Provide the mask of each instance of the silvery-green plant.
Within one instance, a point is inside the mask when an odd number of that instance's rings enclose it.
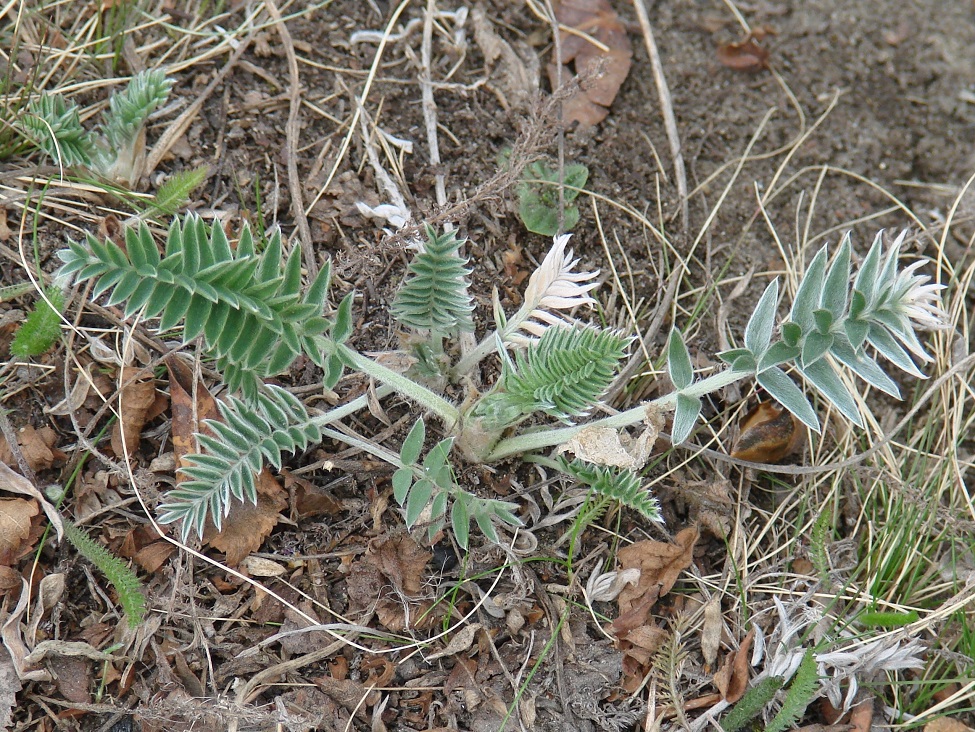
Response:
[[[898,388],[875,361],[878,353],[912,375],[920,375],[909,354],[928,359],[914,332],[915,325],[939,327],[946,318],[938,306],[939,285],[929,285],[914,265],[898,272],[899,238],[885,255],[879,235],[851,284],[851,244],[847,235],[828,268],[825,247],[817,253],[801,282],[789,318],[777,326],[778,284],[770,283],[747,325],[743,347],[719,354],[729,368],[698,380],[686,344],[676,328],[668,341],[668,370],[676,391],[613,417],[585,421],[619,371],[629,339],[614,331],[582,324],[568,314],[577,307],[595,304],[596,272],[577,272],[566,234],[558,237],[529,282],[521,308],[508,317],[494,295],[494,328],[465,352],[462,337],[474,330],[474,304],[468,289],[469,268],[456,235],[428,229],[390,310],[402,329],[405,359],[372,358],[351,347],[353,292],[328,313],[329,270],[327,265],[307,288],[302,288],[300,253],[296,248],[285,260],[278,230],[259,246],[247,225],[233,248],[222,228],[190,215],[172,223],[161,255],[146,224],[126,232],[124,250],[111,241],[72,242],[61,253],[63,278],[96,279],[94,296],[109,292],[108,304],[124,304],[125,315],[159,319],[160,330],[181,326],[184,342],[198,338],[231,388],[241,395],[221,407],[223,423],[209,425],[214,436],[200,440],[207,453],[192,456],[183,482],[160,507],[163,522],[183,521],[183,535],[202,530],[208,516],[219,529],[234,497],[256,501],[254,476],[265,461],[280,468],[285,452],[297,452],[327,436],[360,448],[393,466],[393,492],[410,526],[423,522],[432,538],[449,523],[461,546],[466,546],[471,522],[496,541],[495,521],[518,526],[515,504],[477,497],[460,485],[451,455],[456,452],[469,462],[486,463],[563,444],[586,430],[616,430],[648,421],[648,411],[674,409],[673,442],[685,441],[700,413],[701,396],[753,375],[766,390],[813,429],[820,429],[817,414],[785,369],[789,366],[854,422],[862,423],[855,402],[836,371],[844,367],[894,396]],[[378,399],[395,391],[425,411],[397,451],[333,425],[369,404],[367,395],[315,416],[285,390],[265,385],[264,379],[283,372],[302,354],[324,370],[324,387],[333,389],[347,368],[376,380]],[[566,473],[657,521],[659,507],[628,470],[593,469],[562,461]],[[481,391],[478,364],[497,352],[502,370],[494,385]],[[439,418],[439,436],[428,449],[426,418]],[[444,395],[447,383],[463,394],[458,402]],[[398,371],[385,364],[409,362]],[[560,425],[538,424],[545,417]]]
[[[64,167],[80,167],[109,180],[133,184],[141,174],[142,168],[141,158],[144,154],[144,124],[149,115],[166,101],[172,84],[162,71],[157,69],[140,72],[132,78],[124,91],[111,95],[100,134],[94,134],[84,128],[81,123],[77,105],[64,99],[60,94],[44,93],[30,102],[18,123],[19,128],[27,138]]]

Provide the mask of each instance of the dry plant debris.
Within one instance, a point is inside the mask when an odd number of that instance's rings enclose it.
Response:
[[[920,234],[908,244],[950,288],[951,329],[931,335],[933,390],[899,405],[872,391],[854,395],[877,409],[878,424],[857,437],[831,419],[821,439],[768,401],[739,419],[756,394],[728,389],[708,404],[698,439],[714,451],[668,453],[663,425],[635,439],[595,443],[616,464],[645,465],[667,518],[660,528],[612,505],[589,516],[586,491],[554,480],[547,466],[463,468],[457,478],[481,495],[519,502],[528,525],[501,547],[475,542],[457,555],[448,529],[435,544],[406,531],[381,462],[328,438],[279,471],[261,473],[258,507],[237,506],[203,544],[181,547],[147,521],[162,492],[175,486],[202,419],[219,418],[212,375],[168,337],[82,289],[69,298],[60,346],[37,358],[2,363],[2,404],[14,429],[0,438],[0,726],[7,729],[273,730],[661,730],[713,728],[763,669],[749,664],[765,638],[764,659],[773,658],[776,632],[814,611],[823,643],[839,627],[857,632],[834,660],[871,671],[869,678],[840,676],[798,723],[805,730],[861,730],[907,720],[930,732],[972,730],[971,646],[963,641],[973,621],[972,384],[972,235],[970,71],[975,32],[959,5],[899,3],[881,29],[845,17],[877,17],[873,2],[653,8],[653,23],[692,189],[684,197],[672,181],[665,131],[643,59],[631,57],[627,4],[577,0],[557,5],[564,69],[555,68],[551,27],[522,4],[462,2],[428,16],[420,4],[390,7],[381,19],[372,4],[165,6],[166,16],[144,3],[11,4],[0,11],[4,110],[18,110],[18,92],[64,91],[88,119],[98,119],[107,94],[143,68],[164,68],[176,83],[143,134],[150,173],[124,191],[62,173],[49,160],[4,147],[14,118],[0,114],[0,360],[34,300],[33,287],[8,298],[6,286],[49,285],[53,251],[86,230],[124,245],[123,228],[137,217],[161,232],[169,222],[150,207],[161,184],[190,169],[211,171],[186,205],[234,233],[242,220],[294,230],[306,209],[316,266],[333,259],[336,299],[356,289],[356,345],[381,351],[397,345],[381,306],[394,298],[410,229],[390,238],[355,205],[380,206],[376,177],[389,170],[413,215],[458,226],[477,270],[471,287],[479,308],[489,313],[494,285],[504,312],[514,311],[544,244],[519,227],[509,186],[518,176],[497,170],[499,148],[516,145],[516,164],[555,152],[549,103],[564,102],[565,157],[592,170],[573,244],[586,270],[603,269],[605,320],[641,337],[643,373],[619,390],[662,394],[660,324],[687,323],[703,340],[735,338],[748,302],[739,273],[789,289],[816,247],[847,229],[913,226]],[[123,632],[115,590],[54,536],[62,514],[85,526],[101,546],[132,563],[149,589],[151,613],[136,634]],[[371,392],[370,385],[351,377],[327,392],[315,367],[303,359],[279,381],[313,409]],[[416,415],[374,390],[354,429],[396,444]],[[898,653],[897,634],[924,642],[907,648],[929,664],[924,670],[875,673],[880,656]],[[441,159],[431,163],[419,85],[423,73],[431,79]],[[701,38],[737,25],[747,34],[721,46]],[[751,724],[766,726],[783,700],[782,691]],[[773,22],[783,41],[771,56],[764,38]],[[112,343],[138,342],[137,358],[123,358]],[[863,626],[866,613],[906,626]],[[437,175],[446,183],[447,207],[432,192]],[[349,42],[355,32],[376,28],[372,41]],[[687,230],[677,231],[672,214],[684,207]],[[547,63],[548,89],[539,92],[540,63]],[[782,598],[791,613],[777,618],[773,598]],[[710,370],[702,350],[693,368]]]
[[[579,90],[563,102],[562,119],[565,126],[577,123],[583,128],[591,127],[604,120],[631,68],[632,47],[624,26],[607,0],[561,0],[555,7],[556,18],[560,24],[577,32],[560,31],[562,68],[554,59],[546,66],[549,80],[554,89],[574,78],[579,79]],[[575,77],[570,74],[569,64],[574,65]],[[592,39],[598,40],[602,47],[595,44]]]

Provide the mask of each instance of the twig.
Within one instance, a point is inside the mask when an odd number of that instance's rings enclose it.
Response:
[[[660,100],[661,109],[673,160],[676,182],[681,203],[682,222],[685,234],[689,224],[687,180],[682,150],[670,93],[664,74],[660,57],[651,28],[644,0],[632,0],[642,30]]]
[[[17,463],[22,475],[30,481],[34,486],[38,485],[36,475],[26,459],[18,443],[14,429],[7,416],[7,411],[0,407],[0,430],[7,442],[9,448]]]
[[[666,318],[670,313],[671,306],[683,274],[682,270],[676,268],[669,279],[666,289],[656,307],[654,317],[642,335],[642,346],[634,352],[626,365],[620,372],[602,399],[608,404],[612,403],[615,399],[626,386],[637,370],[642,367],[645,362],[644,355],[651,352],[651,347]]]
[[[424,20],[421,53],[421,67],[419,79],[421,91],[422,107],[431,164],[432,168],[437,171],[434,177],[436,198],[438,207],[444,207],[447,201],[444,176],[441,170],[441,162],[437,129],[437,107],[434,99],[431,75],[432,51],[432,36],[433,18],[436,11],[436,0],[428,0]]]
[[[277,27],[288,62],[290,83],[289,96],[289,115],[286,127],[287,165],[292,211],[298,231],[299,241],[305,265],[312,280],[318,273],[319,269],[314,250],[310,229],[303,202],[301,181],[298,174],[297,161],[298,133],[299,133],[298,118],[301,101],[300,79],[293,41],[274,0],[264,0],[265,8]]]
[[[166,130],[156,144],[147,155],[143,174],[148,175],[155,170],[163,157],[185,132],[192,121],[197,115],[205,102],[213,92],[225,79],[233,69],[250,44],[254,30],[242,39],[224,66],[208,85]]]

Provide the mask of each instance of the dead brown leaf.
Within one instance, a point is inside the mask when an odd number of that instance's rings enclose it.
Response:
[[[121,556],[132,559],[145,570],[151,574],[159,569],[175,550],[175,545],[160,538],[153,528],[141,526],[128,531],[118,551]]]
[[[0,488],[7,491],[30,497],[36,501],[47,517],[51,525],[55,527],[59,540],[63,539],[64,529],[62,519],[56,507],[36,488],[32,482],[12,469],[4,463],[0,462]]]
[[[873,699],[865,699],[853,707],[851,711],[849,720],[850,726],[849,732],[870,732],[872,728],[873,712]]]
[[[737,71],[756,72],[767,68],[767,63],[769,56],[769,51],[760,45],[754,36],[750,35],[742,41],[724,44],[717,48],[717,57],[720,62],[727,67]]]
[[[194,376],[192,371],[179,357],[173,356],[166,359],[166,364],[169,375],[172,422],[172,438],[177,465],[181,467],[185,465],[184,459],[187,454],[198,452],[194,434],[200,431],[203,420],[220,418],[217,403],[201,381],[197,382],[194,390]]]
[[[224,517],[221,530],[217,533],[210,522],[204,533],[203,542],[226,554],[226,561],[229,566],[236,566],[249,554],[257,550],[278,523],[279,515],[287,506],[287,494],[266,467],[256,478],[257,504],[233,498],[229,514]]]
[[[90,688],[91,684],[91,663],[88,659],[78,656],[55,656],[48,661],[48,666],[53,673],[58,689],[65,699],[76,704],[87,704],[91,702]]]
[[[0,499],[0,565],[13,565],[21,555],[23,546],[30,533],[32,518],[41,511],[37,501],[18,498]]]
[[[576,30],[602,43],[608,50],[604,50],[582,35],[560,32],[560,39],[563,68],[559,69],[554,60],[546,67],[553,90],[572,77],[566,66],[574,62],[575,74],[584,81],[578,91],[563,103],[563,121],[567,125],[577,122],[581,128],[591,127],[605,118],[630,69],[632,54],[632,48],[624,26],[607,0],[563,0],[556,6],[555,13],[560,24]]]
[[[740,459],[769,464],[778,462],[800,449],[806,436],[806,427],[790,412],[773,401],[759,402],[745,417],[739,426],[740,432],[731,451],[731,456]]]
[[[621,569],[638,568],[641,573],[640,578],[635,585],[626,587],[620,594],[617,600],[621,615],[628,613],[636,606],[646,599],[651,599],[653,603],[670,591],[681,572],[691,564],[693,557],[693,549],[699,535],[698,528],[694,526],[682,530],[675,538],[675,544],[646,540],[637,542],[620,550],[618,554],[618,561]]]
[[[124,366],[119,380],[122,385],[119,400],[120,417],[113,427],[111,443],[115,456],[132,455],[138,450],[142,430],[148,418],[149,413],[156,401],[155,379],[151,371],[134,367]]]
[[[748,687],[749,677],[749,659],[751,646],[755,633],[754,627],[743,639],[737,651],[733,654],[729,654],[723,666],[714,675],[713,682],[720,692],[724,700],[730,703],[735,703],[741,698]]]
[[[292,519],[303,519],[322,515],[335,516],[342,512],[342,503],[328,491],[306,479],[294,474],[288,470],[284,469],[279,472],[284,481],[284,486],[292,497]]]
[[[924,732],[973,732],[972,728],[966,725],[957,719],[946,717],[942,717],[926,724],[924,728]]]
[[[27,426],[17,431],[17,443],[26,462],[35,473],[50,469],[56,460],[63,459],[64,454],[53,449],[57,441],[57,434],[51,427],[44,427],[37,429],[31,426]],[[0,461],[14,468],[19,467],[11,449],[3,435],[0,435]]]
[[[376,538],[371,543],[365,559],[377,567],[392,583],[395,589],[411,596],[418,594],[421,588],[425,567],[432,557],[431,552],[425,550],[406,533]]]
[[[380,695],[379,691],[369,691],[363,684],[349,679],[339,680],[326,676],[313,678],[314,683],[327,695],[336,702],[350,711],[357,710],[362,714],[365,707],[372,706],[379,701]]]

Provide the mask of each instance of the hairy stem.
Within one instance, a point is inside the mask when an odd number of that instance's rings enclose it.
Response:
[[[648,407],[664,408],[673,406],[677,397],[677,392],[672,392],[659,398],[617,414],[584,424],[552,429],[545,429],[504,439],[498,442],[485,458],[483,462],[493,462],[514,455],[561,444],[576,436],[585,429],[594,428],[620,428],[637,424],[645,420]],[[752,372],[729,369],[708,377],[691,385],[682,392],[688,396],[701,397],[753,374]]]
[[[453,429],[460,419],[460,413],[457,407],[436,393],[416,383],[407,377],[390,369],[342,344],[337,344],[338,353],[348,365],[390,387],[401,395],[434,413],[442,419],[448,432]]]

